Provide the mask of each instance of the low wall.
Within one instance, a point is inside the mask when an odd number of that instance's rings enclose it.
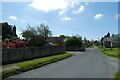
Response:
[[[62,46],[58,46],[60,47],[48,47],[34,48],[23,48],[9,49],[2,49],[2,63],[3,65],[17,62],[29,60],[38,58],[48,56],[59,54],[61,54],[65,52],[65,48]]]
[[[85,47],[74,47],[70,46],[72,47],[65,47],[65,50],[68,51],[85,51]]]

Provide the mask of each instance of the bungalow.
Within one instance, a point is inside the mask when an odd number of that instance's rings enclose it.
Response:
[[[103,44],[105,48],[113,48],[120,47],[120,37],[119,36],[115,36],[113,37],[105,37],[103,41]]]

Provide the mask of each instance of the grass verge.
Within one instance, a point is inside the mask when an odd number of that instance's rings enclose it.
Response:
[[[119,71],[115,73],[115,80],[120,80],[120,71]]]
[[[119,53],[120,48],[111,48],[113,49],[109,48],[103,48],[100,46],[97,47],[105,54],[105,55],[116,58],[120,58],[120,51]]]
[[[3,71],[1,75],[0,75],[2,78],[6,78],[10,76],[24,72],[30,70],[38,68],[51,63],[64,59],[72,56],[74,54],[65,53],[63,54],[57,55],[43,58],[37,59],[32,60],[28,61],[21,62],[8,65],[2,66],[4,68],[7,66],[15,66],[20,67],[18,69],[14,69],[6,71]]]

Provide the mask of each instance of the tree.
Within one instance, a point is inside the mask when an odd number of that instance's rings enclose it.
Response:
[[[35,36],[33,32],[29,30],[26,30],[22,32],[22,38],[23,36],[26,40],[26,41],[30,40],[33,36]]]
[[[81,39],[74,36],[70,38],[69,37],[67,41],[65,41],[65,46],[72,47],[70,46],[75,47],[82,47],[82,40]]]
[[[108,32],[106,36],[105,34],[105,37],[110,37],[110,33]]]
[[[87,40],[85,36],[84,40],[86,43]]]
[[[22,35],[26,40],[28,44],[28,46],[41,46],[45,45],[45,43],[47,39],[47,38],[51,36],[51,31],[49,30],[49,26],[44,24],[39,24],[41,25],[36,26],[36,29],[35,27],[31,27],[30,25],[27,26],[27,30],[23,31],[22,34]]]
[[[113,37],[116,35],[112,34],[112,38]]]
[[[67,37],[65,35],[61,35],[58,37],[65,38]]]
[[[45,42],[48,38],[49,37],[52,35],[50,29],[49,31],[49,26],[44,24],[39,25],[41,26],[37,26],[38,35],[42,36],[44,38]]]
[[[7,37],[9,39],[13,37],[15,37],[12,25],[10,25],[6,22],[2,23],[0,23],[1,26],[2,24],[2,41],[4,41]]]
[[[102,48],[103,47],[103,43],[104,37],[102,37],[100,41],[101,43]]]

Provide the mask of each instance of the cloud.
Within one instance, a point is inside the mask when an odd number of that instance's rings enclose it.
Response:
[[[77,14],[83,12],[85,10],[85,6],[83,6],[81,5],[79,9],[75,11],[75,10],[72,12]]]
[[[47,12],[51,11],[64,9],[68,7],[69,3],[68,1],[64,0],[33,0],[33,2],[28,5],[31,6],[36,9],[42,11]]]
[[[98,19],[97,20],[102,18],[103,16],[103,14],[96,14],[94,17],[94,19]]]
[[[15,16],[9,16],[8,18],[12,20],[17,20],[17,17]]]
[[[115,20],[116,18],[117,20],[120,18],[120,14],[118,14],[115,16]]]
[[[27,22],[27,20],[25,19],[20,19],[20,22]]]
[[[31,0],[1,0],[1,2],[31,2]]]
[[[72,19],[69,17],[64,17],[61,19],[67,21],[70,20]]]
[[[74,20],[76,19],[68,17],[64,17],[60,19],[67,21]]]
[[[78,0],[73,0],[71,3],[71,5],[72,9],[75,5],[79,5],[80,3],[80,1]]]
[[[87,1],[85,4],[86,5],[88,5]]]
[[[59,16],[61,16],[65,15],[66,10],[64,8],[63,10],[59,11]]]
[[[37,24],[48,24],[48,21],[44,20],[37,20],[37,22],[36,20]]]

